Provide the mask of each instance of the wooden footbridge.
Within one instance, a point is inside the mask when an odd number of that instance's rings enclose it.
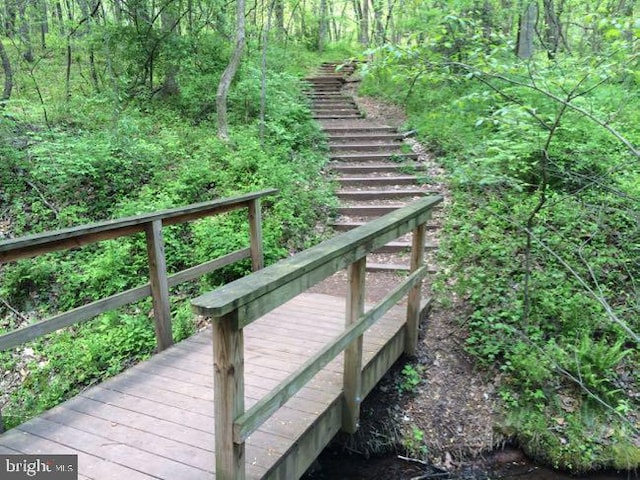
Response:
[[[339,430],[352,433],[358,428],[360,403],[403,352],[410,355],[415,352],[422,309],[421,282],[430,270],[424,263],[425,226],[441,197],[434,196],[422,198],[271,266],[262,269],[260,198],[275,191],[265,191],[166,211],[0,242],[1,263],[141,232],[146,234],[150,276],[150,283],[0,336],[0,350],[19,348],[22,343],[152,295],[159,353],[121,374],[0,435],[0,454],[78,454],[79,478],[110,479],[295,479],[300,477]],[[170,276],[166,272],[162,232],[164,227],[236,209],[248,209],[249,247]],[[190,301],[195,312],[212,320],[210,328],[173,346],[168,298],[169,287],[244,258],[252,258],[254,273]],[[377,305],[365,305],[366,255],[407,234],[412,234],[410,270]],[[332,295],[308,293],[311,287],[344,268],[348,273],[345,289]]]

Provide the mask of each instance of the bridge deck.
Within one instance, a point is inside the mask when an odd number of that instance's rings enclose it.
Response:
[[[106,479],[210,479],[214,477],[214,430],[211,332],[206,330],[111,379],[88,389],[76,397],[0,436],[0,453],[55,454],[79,454],[79,478]],[[341,356],[328,366],[248,439],[246,450],[247,478],[298,478],[340,428],[341,418],[342,360]],[[344,327],[345,298],[306,292],[245,328],[245,404],[247,409],[339,333]],[[363,388],[367,394],[403,351],[405,313],[396,307],[364,335]]]

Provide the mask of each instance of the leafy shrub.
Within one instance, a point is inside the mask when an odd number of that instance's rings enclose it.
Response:
[[[501,371],[501,394],[505,411],[504,431],[514,436],[530,454],[559,467],[577,471],[605,466],[631,468],[638,465],[636,416],[630,412],[639,407],[640,381],[630,372],[640,359],[636,345],[619,322],[637,333],[640,327],[637,305],[638,251],[638,205],[640,173],[633,155],[609,132],[573,110],[562,117],[545,153],[543,149],[560,106],[540,91],[546,90],[563,98],[583,77],[586,94],[570,101],[599,118],[608,118],[616,97],[630,99],[618,108],[615,126],[636,146],[640,139],[637,119],[638,99],[629,95],[622,84],[601,79],[621,70],[613,65],[584,68],[571,59],[551,63],[536,60],[525,68],[505,59],[499,49],[475,61],[468,70],[454,71],[446,58],[440,63],[439,53],[419,46],[403,50],[379,49],[362,86],[365,92],[382,94],[407,106],[410,117],[406,128],[415,129],[440,157],[452,182],[453,200],[446,217],[444,238],[441,242],[441,261],[447,265],[435,288],[445,297],[453,287],[470,308],[470,314],[461,320],[468,332],[467,347],[484,367]],[[521,86],[529,79],[536,82],[538,90]],[[513,83],[498,81],[491,75],[515,79]],[[614,449],[626,454],[624,462]],[[544,183],[544,202],[539,203]]]

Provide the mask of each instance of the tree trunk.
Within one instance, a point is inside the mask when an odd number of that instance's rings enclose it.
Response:
[[[33,49],[31,39],[30,25],[26,13],[27,8],[31,0],[22,0],[19,6],[20,25],[19,30],[19,36],[24,46],[24,50],[22,53],[23,58],[31,64],[34,60]]]
[[[17,6],[15,0],[5,0],[5,6],[4,25],[5,33],[9,38],[13,38],[16,32],[17,16]]]
[[[276,34],[278,41],[282,41],[285,32],[284,21],[284,0],[274,0],[273,6],[274,10],[275,18],[275,24]]]
[[[56,17],[60,34],[64,36],[66,32],[65,29],[62,8],[60,1],[56,1],[55,6]]]
[[[260,101],[260,111],[259,115],[260,119],[259,134],[261,146],[265,147],[264,144],[266,121],[266,106],[267,74],[267,49],[269,37],[269,31],[271,27],[271,21],[273,12],[277,7],[278,3],[282,4],[279,0],[275,0],[270,3],[266,24],[263,29],[262,41],[261,64],[261,78]]]
[[[369,46],[369,11],[368,0],[362,0],[362,4],[359,0],[353,0],[355,15],[358,22],[358,35],[359,43],[364,46]]]
[[[4,84],[3,94],[0,100],[0,108],[3,108],[5,104],[10,98],[13,86],[13,73],[10,61],[0,37],[0,58],[5,77]]]
[[[223,73],[218,86],[216,98],[217,120],[217,134],[220,139],[224,141],[228,140],[227,96],[232,81],[236,73],[241,61],[245,45],[245,0],[237,0],[236,27],[236,37],[234,49],[232,56],[228,65]]]
[[[319,52],[323,51],[325,47],[327,39],[328,23],[328,11],[327,0],[320,0],[319,24],[318,35],[317,48]]]
[[[163,97],[179,95],[179,87],[177,81],[177,76],[179,69],[179,65],[175,59],[170,52],[169,57],[166,62],[166,68],[164,81],[160,92]],[[165,40],[170,47],[176,43],[178,21],[174,5],[168,4],[161,14],[162,31],[165,36]]]
[[[46,34],[48,34],[48,8],[46,0],[40,0],[37,6],[38,8],[39,23],[41,48],[44,50],[46,49]]]
[[[484,0],[483,4],[480,10],[481,12],[482,27],[483,33],[483,38],[487,47],[491,44],[492,37],[493,23],[492,19],[494,17],[491,4],[489,0]]]
[[[300,31],[302,38],[306,39],[307,35],[306,21],[305,19],[306,5],[306,1],[302,0],[301,8],[299,9],[300,15]]]
[[[374,34],[375,42],[378,46],[384,44],[386,40],[385,36],[385,32],[383,18],[383,0],[372,0],[373,11],[374,15]]]
[[[538,11],[537,3],[531,2],[526,4],[524,13],[520,17],[517,41],[516,49],[516,53],[519,58],[528,59],[532,57],[534,52],[534,48],[533,43],[535,35],[535,28]]]
[[[547,53],[548,57],[551,59],[555,58],[559,45],[561,33],[561,28],[560,21],[557,15],[553,0],[543,0],[545,24],[545,35],[544,35]]]
[[[362,38],[362,45],[369,46],[370,42],[369,27],[369,0],[362,0],[362,18],[361,22]]]

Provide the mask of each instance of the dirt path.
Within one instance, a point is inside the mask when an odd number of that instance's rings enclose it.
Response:
[[[502,440],[494,435],[493,426],[496,422],[496,391],[491,379],[476,370],[464,351],[465,335],[457,320],[465,314],[458,299],[450,293],[442,298],[433,298],[431,311],[422,325],[419,351],[416,359],[402,359],[396,371],[388,374],[379,387],[363,404],[361,428],[357,435],[342,438],[343,448],[366,455],[387,453],[403,445],[406,454],[448,470],[454,469],[493,449]],[[406,121],[403,112],[398,108],[375,99],[357,96],[357,72],[340,88],[339,93],[350,102],[351,97],[364,118],[318,118],[321,123],[329,132],[333,166],[344,165],[349,159],[346,154],[356,152],[343,147],[337,155],[334,146],[344,143],[336,140],[333,128],[344,128],[363,129],[385,126],[394,127],[388,132],[395,132]],[[428,178],[428,184],[418,184],[425,194],[434,190],[445,197],[444,205],[434,218],[433,226],[438,227],[447,210],[450,197],[443,170],[425,148],[417,140],[401,138],[395,148],[388,144],[377,151],[411,153],[412,157],[407,159],[417,166],[416,173]],[[371,271],[367,273],[367,300],[372,303],[380,299],[397,284],[399,277],[396,271]],[[340,272],[312,289],[317,292],[330,293],[345,291],[346,273]],[[435,250],[441,235],[439,228],[433,228],[428,239],[426,262],[435,266],[436,260]],[[366,201],[366,205],[377,206],[386,204],[400,205],[411,201],[411,196]],[[376,261],[397,265],[404,261],[402,253],[394,252]],[[333,101],[337,110],[322,108],[322,116],[336,112],[355,112]],[[341,208],[342,215],[335,224],[354,222]],[[420,382],[409,389],[415,371],[421,378]],[[431,293],[427,280],[422,296],[429,297]],[[399,373],[407,361],[410,365],[405,374]],[[406,188],[389,184],[388,188],[398,190]],[[383,158],[377,164],[383,167],[387,164]],[[341,197],[343,206],[350,204]],[[355,218],[366,222],[369,218]],[[371,176],[381,176],[372,171]],[[321,97],[334,96],[326,93]],[[354,202],[361,206],[365,202]]]

